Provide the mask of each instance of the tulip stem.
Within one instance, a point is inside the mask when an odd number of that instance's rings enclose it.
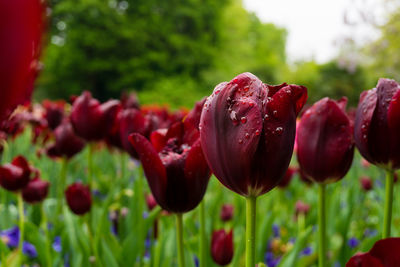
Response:
[[[18,192],[17,195],[18,206],[19,224],[20,237],[19,238],[19,250],[21,254],[22,252],[24,236],[24,207],[22,195],[22,192]]]
[[[88,154],[88,183],[89,187],[92,191],[93,188],[92,186],[93,174],[93,153],[94,143],[89,143]]]
[[[256,226],[255,228],[256,220],[256,196],[251,196],[246,198],[246,267],[254,267],[255,265],[255,240]]]
[[[382,238],[386,238],[390,237],[391,227],[392,212],[393,194],[394,173],[394,171],[392,170],[387,170],[386,173],[385,195],[384,217],[384,221]]]
[[[66,182],[67,172],[67,168],[68,162],[66,158],[62,158],[62,164],[61,169],[59,182],[58,187],[58,199],[57,216],[60,216],[62,212],[63,206],[64,194],[64,190]]]
[[[205,213],[205,208],[204,201],[203,199],[200,203],[199,207],[200,211],[199,213],[200,221],[200,244],[199,259],[200,257],[199,266],[202,267],[206,267],[206,236]]]
[[[319,267],[325,267],[326,265],[326,185],[324,184],[318,184],[319,193],[318,210],[318,218],[319,246]]]
[[[176,216],[176,221],[177,239],[178,258],[178,266],[180,267],[184,267],[185,265],[184,257],[183,238],[183,224],[182,215],[181,213],[177,213]]]
[[[46,240],[46,257],[48,266],[52,266],[51,253],[51,242],[47,224],[48,224],[47,219],[46,211],[45,210],[44,203],[42,203],[40,204],[41,212],[41,222],[42,228],[45,234]]]

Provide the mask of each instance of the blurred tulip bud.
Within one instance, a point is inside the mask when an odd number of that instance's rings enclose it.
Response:
[[[231,230],[227,234],[223,228],[222,230],[214,231],[212,235],[211,244],[211,255],[215,263],[222,266],[228,265],[232,260],[233,256],[233,231]]]
[[[50,185],[48,181],[42,180],[38,178],[37,178],[30,180],[28,184],[22,190],[22,194],[24,201],[25,201],[32,204],[36,203],[41,202],[47,197],[49,186]]]
[[[89,187],[84,185],[80,183],[74,183],[69,186],[65,192],[66,200],[68,205],[72,212],[78,215],[82,215],[90,211],[92,203],[92,199]]]
[[[233,218],[234,206],[230,204],[224,204],[221,208],[220,217],[221,221],[225,222],[229,221]]]
[[[0,185],[7,190],[11,191],[15,191],[20,190],[26,186],[29,182],[31,173],[31,168],[28,163],[26,159],[22,156],[17,156],[12,162],[4,165],[0,167]]]
[[[362,176],[359,181],[360,181],[361,188],[365,191],[369,191],[373,189],[373,182],[371,178],[366,176]]]

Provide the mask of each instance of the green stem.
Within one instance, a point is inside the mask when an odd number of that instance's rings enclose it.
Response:
[[[200,202],[199,212],[200,224],[200,244],[199,259],[199,263],[200,267],[205,267],[206,265],[206,236],[205,213],[205,209],[204,200]]]
[[[305,229],[305,214],[301,212],[298,215],[297,219],[298,223],[298,234],[300,235]]]
[[[24,237],[24,212],[23,203],[22,192],[18,192],[17,194],[18,202],[18,206],[19,224],[20,235],[19,242],[19,250],[21,254],[22,252],[23,243]]]
[[[386,238],[390,237],[391,225],[392,212],[393,194],[394,173],[394,171],[392,170],[387,170],[386,173],[385,197],[384,216],[384,221],[382,238]]]
[[[88,184],[91,190],[93,189],[92,185],[93,177],[93,155],[94,143],[89,143],[88,154]]]
[[[326,193],[325,189],[326,185],[324,184],[319,184],[318,187],[319,194],[318,209],[318,225],[319,247],[319,267],[325,267],[326,265]]]
[[[120,169],[121,167],[120,173],[122,180],[125,176],[126,162],[125,154],[124,152],[120,152],[120,158],[121,162]]]
[[[90,262],[91,266],[102,266],[101,262],[97,249],[97,242],[95,242],[95,238],[93,234],[93,231],[91,222],[91,218],[90,213],[89,213],[86,218],[85,222],[88,230],[89,242],[91,252],[90,253],[91,255],[89,256],[94,256],[95,260],[95,262],[94,263]]]
[[[62,164],[60,174],[60,178],[59,180],[57,196],[58,200],[57,212],[57,216],[60,216],[62,213],[64,198],[64,191],[66,183],[67,172],[68,162],[66,158],[63,158],[62,160]]]
[[[256,198],[255,196],[251,196],[246,198],[246,267],[254,267],[255,265],[255,240],[256,226],[255,228],[256,220]]]
[[[47,225],[47,217],[43,203],[40,204],[41,212],[41,217],[42,223],[41,221],[42,228],[45,234],[46,240],[46,255],[47,263],[49,267],[52,266],[51,249],[51,241]]]
[[[177,213],[176,216],[176,222],[177,240],[178,259],[178,266],[180,267],[184,267],[185,265],[184,256],[183,237],[183,224],[182,215],[181,213]]]

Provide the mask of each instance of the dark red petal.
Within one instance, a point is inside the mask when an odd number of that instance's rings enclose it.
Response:
[[[58,126],[54,132],[56,141],[55,146],[56,151],[48,150],[48,153],[50,153],[50,157],[52,155],[66,156],[64,157],[70,158],[78,153],[84,148],[85,144],[83,140],[75,134],[72,126],[69,122],[65,122]]]
[[[25,158],[23,156],[19,155],[20,156],[15,157],[12,162],[11,164],[16,166],[22,169],[25,173],[29,172],[30,174],[30,169],[31,171],[29,164]]]
[[[38,69],[38,59],[41,48],[41,37],[44,26],[44,15],[45,7],[42,0],[14,0],[12,1],[0,1],[0,56],[1,60],[0,67],[0,79],[1,83],[0,98],[0,121],[6,118],[17,105],[27,103],[30,99]]]
[[[35,178],[28,183],[26,187],[24,187],[22,191],[23,200],[29,203],[35,203],[43,201],[46,197],[48,193],[49,183],[49,182],[42,180],[38,178]]]
[[[227,234],[224,229],[217,231],[213,232],[211,243],[211,252],[213,260],[218,264],[222,266],[227,265],[230,263],[233,257],[233,234],[232,230]]]
[[[133,133],[138,133],[144,136],[147,136],[149,127],[149,122],[143,114],[139,110],[135,109],[126,109],[121,113],[120,126],[120,136],[122,144],[125,150],[129,153],[131,157],[138,157],[137,153],[131,144],[128,139],[129,135]]]
[[[347,172],[350,167],[353,156],[353,148],[352,131],[350,121],[346,114],[336,102],[325,98],[316,103],[303,115],[298,128],[298,146],[297,151],[299,163],[303,171],[317,182],[325,182],[334,181],[342,178]]]
[[[15,191],[20,189],[24,187],[29,181],[23,174],[24,173],[22,169],[14,165],[10,164],[4,164],[6,165],[0,167],[0,185],[7,190],[11,191]],[[20,179],[23,178],[25,179]],[[21,183],[22,180],[22,185]]]
[[[386,267],[395,267],[399,266],[400,260],[400,238],[385,238],[387,239],[380,240],[375,243],[373,247],[370,251],[370,255],[380,260],[381,263]]]
[[[133,134],[129,136],[129,140],[134,148],[137,152],[140,158],[147,180],[151,190],[158,203],[163,207],[166,201],[165,196],[167,181],[166,170],[156,150],[147,139],[143,136],[134,132]]]
[[[150,140],[153,146],[156,150],[158,152],[160,152],[165,146],[167,142],[167,138],[166,137],[168,130],[169,129],[159,129],[157,130],[152,132],[150,136]]]
[[[251,164],[253,156],[257,149],[262,129],[262,102],[259,97],[265,98],[266,91],[265,87],[259,79],[250,73],[245,73],[238,76],[229,83],[218,84],[213,93],[207,100],[202,111],[200,127],[201,144],[208,163],[212,171],[221,182],[230,189],[242,195],[249,195],[249,181],[251,181]]]
[[[386,266],[385,266],[377,259],[373,257],[368,253],[362,253],[364,254],[359,254],[354,256],[346,263],[346,267],[388,267]]]
[[[354,135],[355,143],[358,149],[364,158],[371,162],[374,162],[374,160],[369,149],[368,144],[370,137],[369,135],[371,122],[377,103],[377,92],[376,88],[370,90],[362,92],[360,96],[360,101],[357,110],[354,125]]]
[[[388,113],[388,125],[390,137],[390,157],[393,169],[397,169],[400,168],[400,89],[393,97],[389,106]]]

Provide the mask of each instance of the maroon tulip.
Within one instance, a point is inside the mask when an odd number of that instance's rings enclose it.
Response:
[[[31,172],[31,168],[28,163],[26,159],[22,156],[17,156],[10,164],[6,164],[0,167],[0,185],[7,190],[12,191],[16,191],[21,189],[25,187],[29,183]]]
[[[380,79],[376,88],[366,91],[361,94],[355,120],[354,133],[355,141],[356,145],[363,157],[373,164],[386,168],[394,169],[398,169],[400,165],[400,86],[396,81],[388,79]]]
[[[115,117],[112,128],[106,137],[106,140],[107,144],[114,147],[122,150],[123,149],[120,132],[120,125],[122,110],[119,110]]]
[[[167,136],[169,137],[165,147],[158,153],[152,144],[142,135],[135,133],[130,136],[130,141],[139,155],[151,190],[157,202],[164,209],[171,212],[180,213],[186,212],[195,208],[201,201],[205,193],[210,175],[210,171],[204,158],[199,139],[193,142],[190,137],[193,133],[184,131],[183,123],[178,122],[168,130]]]
[[[225,222],[230,221],[233,217],[234,206],[230,204],[224,204],[221,209],[220,216],[221,221]]]
[[[285,174],[292,155],[294,143],[296,123],[296,116],[303,106],[307,98],[307,89],[302,86],[282,84],[277,86],[264,85],[257,77],[250,73],[242,73],[229,83],[225,82],[216,86],[212,95],[207,99],[202,112],[200,123],[201,142],[204,154],[211,169],[220,182],[233,191],[244,196],[259,196],[273,189]]]
[[[43,1],[39,0],[15,0],[11,1],[0,1],[0,56],[1,60],[0,67],[0,79],[1,83],[0,98],[0,121],[6,118],[15,107],[19,104],[23,104],[29,101],[33,88],[33,83],[38,71],[38,59],[41,46],[41,37],[44,26],[44,10]]]
[[[49,186],[50,185],[48,181],[45,181],[38,178],[37,178],[30,180],[28,184],[24,187],[22,191],[22,195],[24,200],[25,201],[32,204],[36,203],[41,202],[47,197]]]
[[[85,144],[83,140],[75,134],[74,130],[70,122],[65,121],[55,129],[54,133],[55,137],[55,144],[47,149],[47,154],[51,157],[62,157],[71,158],[78,153],[84,148]]]
[[[309,211],[310,209],[310,205],[300,200],[298,200],[295,205],[295,215],[296,219],[300,214],[306,215]]]
[[[149,132],[149,122],[148,118],[143,115],[140,110],[136,109],[127,109],[122,111],[120,119],[120,137],[122,144],[123,148],[128,152],[130,156],[134,158],[138,158],[138,155],[134,148],[129,141],[128,137],[133,133],[138,133],[142,135],[147,137]]]
[[[359,181],[360,181],[361,188],[365,191],[369,191],[372,190],[373,186],[373,182],[371,178],[366,176],[362,176]]]
[[[293,178],[293,177],[297,172],[297,168],[293,167],[289,167],[286,172],[282,180],[279,182],[277,186],[282,189],[288,187],[288,186]]]
[[[215,263],[222,266],[227,265],[232,261],[233,255],[233,232],[231,229],[229,233],[226,233],[224,229],[216,231],[214,231],[212,235],[211,246],[211,254],[213,259]]]
[[[77,135],[88,141],[93,141],[102,139],[106,137],[112,129],[113,123],[120,107],[119,101],[111,100],[102,104],[97,100],[93,98],[90,92],[86,91],[73,102],[71,114],[71,122]]]
[[[92,200],[90,191],[89,187],[84,185],[80,183],[74,183],[69,186],[65,192],[66,200],[68,205],[72,212],[78,215],[82,215],[90,211],[92,203]]]
[[[346,174],[350,167],[353,159],[354,149],[353,134],[350,120],[345,110],[347,99],[343,97],[340,101],[335,101],[328,98],[323,98],[306,111],[302,117],[298,129],[298,148],[297,153],[300,166],[305,175],[316,182],[321,183],[327,183],[339,180]]]
[[[388,238],[377,241],[369,252],[365,253],[359,253],[354,256],[347,262],[346,267],[398,267],[400,262],[400,253],[399,255],[400,247],[400,238]]]
[[[61,123],[63,121],[65,109],[65,101],[62,100],[53,102],[48,100],[44,100],[42,105],[45,109],[45,113],[44,116],[47,122],[49,128],[53,130],[57,128]]]

